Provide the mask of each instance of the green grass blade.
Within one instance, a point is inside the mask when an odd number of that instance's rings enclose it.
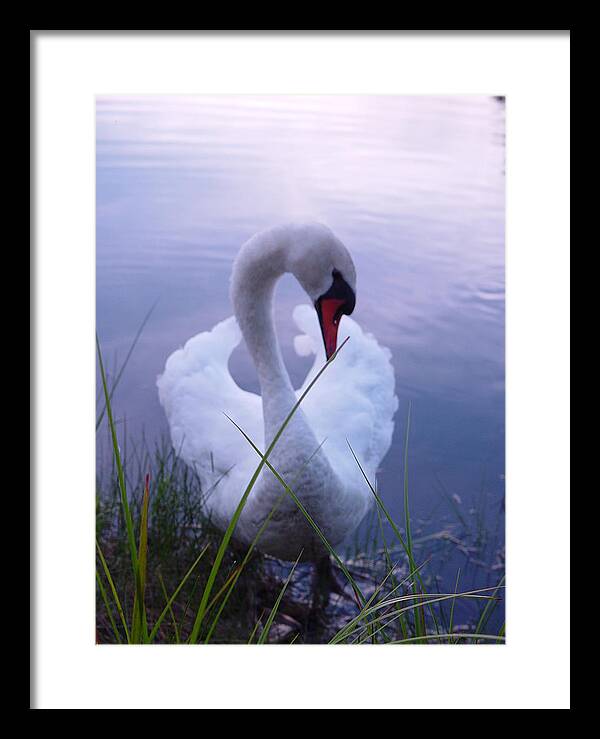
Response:
[[[285,491],[279,498],[262,524],[250,545],[246,554],[232,581],[226,594],[212,622],[205,639],[206,644],[209,642],[216,627],[222,613],[229,599],[238,580],[250,558],[262,534],[266,528],[272,517],[285,497]]]
[[[374,497],[377,504],[381,509],[384,514],[408,558],[410,563],[410,551],[402,535],[383,503],[379,495],[368,478],[360,462],[348,440],[346,440],[349,448],[362,474]]]
[[[405,520],[405,529],[408,552],[409,562],[411,569],[414,569],[415,565],[412,541],[409,499],[408,470],[408,455],[412,404],[409,399],[406,427],[404,449],[404,466],[403,489]],[[417,636],[423,635],[426,630],[424,619],[424,609],[419,609],[414,613],[415,621],[415,629]],[[417,595],[417,584],[413,581],[412,588],[413,594]]]
[[[231,588],[232,584],[238,579],[241,572],[241,565],[234,568],[232,572],[229,574],[224,583],[214,596],[207,606],[206,613],[208,614],[213,608],[217,603],[223,594]]]
[[[359,614],[352,619],[333,636],[329,643],[334,644],[339,643],[357,627],[360,626],[361,621],[367,621],[369,616],[372,612],[372,606],[377,596],[382,589],[391,572],[389,572],[360,611]],[[389,599],[394,592],[407,582],[408,582],[415,576],[416,572],[412,571],[390,591],[386,604],[390,603]],[[423,567],[431,560],[428,560],[419,567]],[[409,596],[403,596],[404,600]],[[402,618],[402,614],[399,614],[399,618]]]
[[[249,547],[245,556],[229,587],[229,589],[224,598],[207,633],[204,643],[209,643],[216,626],[237,582],[271,519],[274,514],[286,496],[285,490],[275,503],[268,515],[262,523]],[[318,453],[324,442],[321,442],[316,449],[301,467],[297,474],[299,474],[310,462],[316,453]]]
[[[394,573],[395,566],[392,565],[391,559],[387,544],[387,540],[383,526],[383,522],[380,510],[378,506],[375,506],[380,534],[384,549],[384,553],[386,561],[386,566],[391,577],[392,590],[396,590],[398,586]],[[399,621],[403,637],[408,637],[406,622],[403,616]]]
[[[101,596],[104,603],[111,626],[116,639],[120,645],[122,641],[116,625],[108,599],[107,594],[99,574],[98,570],[96,570],[96,577]]]
[[[496,635],[491,635],[481,634],[477,635],[471,634],[460,634],[462,633],[455,634],[431,634],[427,635],[426,639],[440,639],[440,640],[451,637],[461,639],[479,639],[504,642],[503,638]],[[411,638],[403,639],[392,642],[389,644],[399,644],[418,643],[423,641],[423,637],[413,637]]]
[[[160,583],[163,596],[167,604],[169,614],[173,625],[175,636],[175,641],[178,645],[180,642],[180,634],[176,618],[171,606],[162,575],[160,571],[157,571],[157,575]]]
[[[368,616],[364,615],[368,609],[375,600],[377,596],[382,590],[387,580],[394,573],[395,564],[388,572],[382,581],[377,587],[371,596],[365,604],[360,610],[358,615],[352,619],[349,623],[342,627],[332,638],[329,643],[332,644],[342,641],[346,632],[351,633],[357,625],[365,621],[366,625],[364,628],[368,630],[371,635],[373,629],[377,626],[378,620],[372,622],[368,620]],[[402,584],[397,584],[390,592],[390,594],[400,588]]]
[[[426,593],[425,588],[419,572],[421,568],[416,566],[412,552],[402,535],[375,488],[369,479],[357,456],[348,440],[346,440],[349,448],[361,472],[375,499],[376,503],[381,509],[408,558],[409,564],[409,569],[414,572],[419,583],[422,591]],[[430,608],[430,612],[436,628],[436,632],[439,632],[439,627],[434,613]],[[424,628],[424,623],[421,619],[420,623],[415,625],[418,628]],[[416,592],[416,585],[411,589]]]
[[[261,452],[260,450],[240,426],[231,419],[229,419],[242,434],[256,452],[293,500],[329,552],[334,558],[342,571],[350,583],[361,605],[365,603],[365,598],[359,587],[343,562],[328,541],[316,523],[293,491],[277,471]]]
[[[476,634],[480,633],[481,629],[486,625],[488,620],[497,604],[497,600],[487,604],[483,610],[476,626],[475,631]],[[503,585],[505,578],[503,575],[494,591],[494,596],[498,591]]]
[[[202,550],[199,555],[184,576],[175,590],[155,623],[153,628],[148,637],[148,642],[152,644],[164,619],[169,612],[170,609],[177,596],[210,546],[207,544]]]
[[[453,627],[454,611],[455,607],[456,599],[453,599],[451,607],[450,615],[449,626],[448,630],[451,635],[453,631]],[[456,580],[455,585],[455,594],[458,590],[458,587],[460,575],[460,568],[458,568]]]
[[[212,589],[224,555],[239,519],[251,492],[264,466],[282,434],[294,415],[301,403],[326,369],[335,359],[342,348],[349,339],[346,339],[320,370],[294,405],[285,419],[266,451],[256,469],[239,503],[225,532],[210,572],[196,616],[189,643],[197,643],[200,631]]]
[[[275,617],[284,594],[289,584],[303,552],[301,551],[298,557],[294,563],[279,593],[275,603],[270,613],[264,628],[258,639],[258,644],[263,644],[267,643],[268,636]]]
[[[412,612],[425,609],[425,607],[431,608],[434,604],[455,598],[457,594],[445,594],[439,597],[434,598],[430,596],[424,596],[431,599],[419,601],[412,593],[408,601],[408,605],[396,612],[381,628],[388,628],[394,622],[399,619],[400,614]],[[375,632],[366,634],[362,639],[360,637],[365,630],[363,628],[362,632],[354,633],[355,639],[353,643],[357,643],[361,644],[372,639],[379,630]],[[413,638],[420,640],[420,643],[428,643],[429,638],[435,638],[439,634],[429,634],[426,632]],[[468,599],[489,599],[493,596],[476,595],[468,593],[458,595]],[[478,638],[473,633],[472,638]]]
[[[145,607],[145,593],[147,570],[147,544],[148,522],[149,492],[149,476],[147,473],[145,480],[141,514],[138,557],[138,565],[140,585],[139,592],[136,590],[134,601],[132,634],[132,638],[135,643],[142,643],[147,641],[148,635]]]
[[[408,406],[407,423],[405,436],[404,453],[404,474],[403,487],[404,499],[405,521],[405,528],[407,545],[409,553],[409,556],[412,560],[412,540],[410,518],[410,514],[408,490],[408,457],[409,439],[411,416],[411,402],[410,400]],[[410,566],[414,566],[414,562],[412,562]]]
[[[498,634],[498,638],[499,642],[504,640],[505,634],[505,622],[503,622],[503,623],[499,630]]]
[[[97,540],[96,542],[97,552],[102,565],[103,570],[109,585],[121,622],[123,626],[127,641],[130,642],[130,636],[124,612],[112,577],[105,558]]]
[[[109,393],[109,400],[111,401],[122,376],[136,346],[146,324],[155,308],[158,301],[155,301],[144,318],[129,348],[127,355],[116,376]],[[96,431],[98,430],[106,412],[106,401],[96,421]]]
[[[473,599],[492,599],[495,595],[482,595],[495,588],[481,588],[476,590],[468,591],[461,593],[444,594],[434,597],[422,593],[399,596],[381,601],[365,610],[365,616],[371,615],[379,610],[387,608],[399,603],[408,603],[408,605],[400,609],[396,610],[396,615],[391,618],[387,623],[387,625],[398,619],[400,613],[405,613],[437,603],[459,597]],[[339,643],[340,639],[334,639],[331,643]],[[345,633],[343,638],[346,638],[352,634]],[[370,639],[372,634],[367,634],[365,638]],[[427,635],[419,635],[423,638],[427,638]],[[360,632],[367,630],[363,627]]]
[[[262,622],[262,619],[264,615],[264,610],[263,610],[253,629],[253,630],[250,635],[247,643],[249,645],[253,643],[253,640]]]
[[[105,398],[106,408],[113,448],[113,454],[116,464],[118,481],[130,552],[131,563],[137,592],[141,594],[141,583],[138,562],[138,558],[133,523],[127,495],[124,471],[121,458],[106,378],[98,336],[96,334],[96,341],[99,365],[101,373],[102,384]]]

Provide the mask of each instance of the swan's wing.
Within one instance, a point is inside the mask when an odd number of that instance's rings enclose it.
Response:
[[[164,372],[157,380],[160,401],[168,419],[173,446],[183,459],[199,473],[208,508],[219,518],[228,517],[234,510],[249,478],[248,469],[256,460],[255,454],[246,441],[225,414],[235,420],[261,449],[263,445],[262,408],[259,396],[241,389],[232,378],[228,368],[229,357],[242,338],[235,317],[230,317],[216,325],[211,331],[201,333],[188,340],[184,347],[171,354],[167,360]]]
[[[398,401],[395,392],[395,381],[389,348],[381,347],[373,336],[364,332],[357,323],[348,316],[343,316],[339,329],[339,343],[348,335],[349,340],[306,397],[302,405],[320,444],[324,440],[323,449],[341,478],[358,484],[359,477],[366,486],[346,441],[350,443],[372,483],[377,469],[390,446],[394,426],[393,417],[398,407]],[[299,305],[294,309],[293,318],[302,333],[294,339],[295,351],[301,355],[315,354],[315,362],[298,394],[303,391],[326,361],[323,342],[316,312],[309,305]]]

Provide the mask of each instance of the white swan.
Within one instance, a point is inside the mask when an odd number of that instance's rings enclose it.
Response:
[[[258,233],[243,245],[232,267],[231,296],[235,314],[208,331],[195,336],[168,358],[164,372],[157,380],[160,401],[166,411],[173,445],[186,462],[197,470],[206,494],[206,505],[217,525],[226,527],[260,459],[225,414],[231,417],[264,451],[305,387],[335,350],[340,318],[354,309],[356,278],[355,267],[347,250],[328,228],[319,224],[283,225]],[[390,445],[397,406],[390,352],[346,316],[340,326],[349,340],[306,397],[269,457],[272,465],[289,484],[333,546],[341,543],[360,523],[373,499],[347,444],[348,439],[371,481]],[[288,271],[296,277],[316,307],[298,305],[292,315],[301,333],[294,341],[298,355],[316,354],[314,364],[300,390],[294,390],[282,359],[272,318],[274,288],[279,278]],[[285,561],[295,559],[303,548],[305,559],[319,559],[327,552],[292,499],[286,495],[260,538],[258,548]],[[284,490],[270,470],[264,468],[247,502],[234,534],[237,539],[248,544]],[[241,389],[231,377],[227,361],[243,335],[257,369],[262,397]]]

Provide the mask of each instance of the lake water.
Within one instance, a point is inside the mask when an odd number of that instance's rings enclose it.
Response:
[[[353,318],[391,349],[400,404],[392,446],[382,465],[378,486],[393,515],[402,518],[402,449],[408,403],[412,403],[409,468],[411,509],[423,537],[463,520],[472,529],[494,531],[494,546],[485,553],[490,562],[502,548],[504,497],[504,100],[481,96],[274,96],[159,97],[97,98],[97,328],[109,368],[123,359],[146,312],[157,302],[115,395],[114,406],[131,439],[160,437],[168,431],[154,383],[168,355],[192,336],[231,314],[227,287],[232,261],[241,244],[259,229],[294,219],[320,220],[329,226],[351,251],[358,273],[357,305]],[[293,380],[299,385],[311,362],[294,354],[291,309],[307,298],[292,277],[284,277],[278,289],[276,314],[283,354]],[[258,382],[244,346],[232,355],[231,370],[242,387],[258,391]],[[473,582],[483,582],[474,567]]]

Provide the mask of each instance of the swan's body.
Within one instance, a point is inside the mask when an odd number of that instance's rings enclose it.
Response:
[[[355,272],[349,253],[328,229],[317,224],[274,228],[256,235],[241,248],[232,272],[231,293],[235,314],[207,332],[198,334],[168,358],[164,373],[158,380],[159,396],[168,417],[173,445],[187,463],[198,472],[206,497],[205,503],[216,524],[226,527],[260,459],[225,414],[231,417],[263,451],[267,447],[297,399],[326,360],[317,313],[310,305],[298,305],[292,316],[301,333],[295,340],[296,351],[303,355],[315,353],[315,361],[301,389],[294,391],[282,360],[272,321],[272,296],[277,279],[285,272],[293,272],[314,302],[332,290],[332,273],[342,275],[344,286],[354,294]],[[270,462],[293,490],[334,547],[358,526],[372,501],[372,495],[348,447],[348,440],[370,480],[374,480],[376,470],[391,443],[394,414],[397,408],[390,353],[346,315],[341,324],[342,338],[351,338],[305,398],[271,453]],[[295,559],[303,548],[305,558],[319,559],[324,553],[323,546],[292,499],[286,494],[261,536],[258,547],[265,552],[286,560]],[[243,543],[250,543],[284,490],[270,470],[264,468],[252,491],[234,534]],[[258,371],[262,397],[241,389],[231,377],[227,361],[243,335]]]

